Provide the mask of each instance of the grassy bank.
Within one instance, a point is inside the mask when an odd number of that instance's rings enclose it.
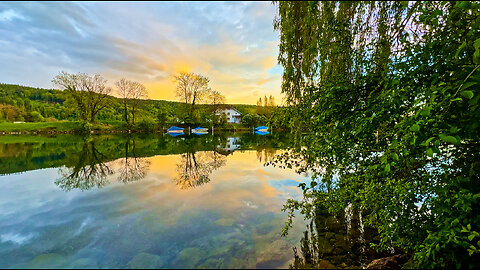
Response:
[[[71,133],[88,131],[84,125],[80,122],[76,121],[60,121],[56,122],[34,122],[16,123],[6,122],[0,123],[0,133],[10,133],[14,132],[27,133],[65,133],[63,132]],[[118,130],[121,130],[121,123],[99,123],[88,127],[92,130],[97,131]]]
[[[59,121],[57,122],[24,122],[20,123],[4,122],[0,122],[0,134],[11,134],[18,133],[22,134],[41,133],[49,134],[62,133],[95,133],[112,132],[116,133],[131,132],[165,132],[168,127],[175,125],[184,127],[183,125],[175,124],[171,124],[163,126],[153,125],[147,127],[139,125],[135,127],[128,128],[122,121],[101,122],[94,124],[85,124],[79,121]],[[230,124],[223,126],[214,128],[215,131],[250,131],[253,129],[242,125],[234,125]],[[185,132],[188,133],[188,127],[186,127]]]

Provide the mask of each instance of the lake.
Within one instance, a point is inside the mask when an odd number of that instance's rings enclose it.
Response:
[[[2,136],[0,142],[0,268],[274,268],[305,267],[294,254],[294,249],[305,256],[310,226],[298,215],[287,238],[280,236],[287,217],[281,210],[287,199],[302,199],[302,194],[297,184],[310,181],[309,176],[296,174],[294,170],[265,165],[291,144],[292,140],[288,135],[280,133],[264,135],[245,133],[220,133],[214,135],[195,135],[171,136],[167,134],[135,135],[108,135]],[[333,219],[326,213],[322,215],[322,230],[317,224],[318,234],[323,240],[314,245],[316,256],[322,259],[328,254],[334,254],[324,264],[328,267],[330,262],[342,266],[360,266],[364,264],[365,244],[363,228],[359,229],[355,237],[351,237],[351,224],[342,223],[346,218]],[[350,214],[348,222],[353,222]]]

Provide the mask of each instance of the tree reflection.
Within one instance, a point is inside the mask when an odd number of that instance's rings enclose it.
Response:
[[[109,183],[107,176],[112,175],[114,171],[109,163],[103,162],[107,157],[96,148],[95,141],[90,139],[90,140],[85,141],[81,150],[73,167],[63,167],[59,169],[60,178],[55,181],[55,184],[65,191],[69,191],[73,189],[87,190],[96,187],[103,187]]]
[[[118,160],[118,164],[120,165],[119,174],[118,180],[124,183],[136,181],[143,179],[146,175],[149,169],[151,162],[146,158],[141,158],[137,157],[135,145],[135,139],[131,139],[129,138],[125,144],[125,158]],[[131,156],[129,150],[131,149]],[[131,142],[131,148],[130,146],[130,140]]]
[[[81,150],[73,162],[74,166],[70,167],[63,167],[59,169],[60,178],[55,181],[56,185],[65,191],[69,191],[73,189],[87,190],[95,187],[99,188],[109,184],[109,176],[118,173],[118,181],[125,183],[136,181],[143,179],[146,175],[150,166],[150,161],[145,158],[138,158],[136,151],[135,139],[128,137],[125,142],[125,148],[124,157],[116,161],[108,161],[116,158],[122,151],[118,149],[111,149],[105,146],[100,152],[99,148],[104,144],[97,144],[96,140],[89,137],[85,139]]]
[[[336,217],[329,214],[326,208],[318,207],[315,212],[315,216],[307,227],[300,242],[300,256],[296,248],[294,248],[294,261],[290,266],[291,269],[300,269],[311,268],[315,269],[344,268],[358,267],[359,268],[365,267],[371,260],[382,255],[375,252],[370,246],[371,243],[378,243],[377,235],[374,230],[363,225],[362,214],[360,211],[354,211],[351,206],[346,208],[344,214]]]
[[[192,151],[180,155],[180,159],[176,169],[177,174],[173,179],[176,185],[182,189],[186,189],[194,187],[200,186],[210,181],[209,175],[215,170],[225,165],[226,163],[226,157],[214,151],[210,151],[196,152]]]
[[[256,151],[257,160],[261,163],[269,163],[274,161],[276,156],[276,149],[272,148],[266,148],[262,149],[258,148]]]

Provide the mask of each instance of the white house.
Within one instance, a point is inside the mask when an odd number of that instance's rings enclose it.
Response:
[[[234,108],[230,106],[224,108],[216,110],[216,115],[220,116],[224,113],[227,117],[227,122],[230,123],[237,123],[237,124],[241,122],[241,113],[237,110]]]
[[[238,137],[228,137],[226,142],[223,144],[218,145],[216,149],[217,152],[223,155],[228,155],[232,153],[237,149],[240,147],[240,138]]]

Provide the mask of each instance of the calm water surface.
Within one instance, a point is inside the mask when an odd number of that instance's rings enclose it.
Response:
[[[0,142],[0,268],[39,268],[44,267],[67,268],[143,268],[153,267],[200,268],[287,268],[294,259],[292,248],[299,246],[305,230],[304,219],[297,219],[287,239],[280,236],[287,215],[280,210],[288,198],[300,198],[299,182],[308,182],[308,178],[292,171],[263,165],[290,144],[290,139],[284,135],[228,134],[174,137],[159,134],[146,136],[102,135],[83,136],[59,135],[51,137],[29,136],[2,136]]]

